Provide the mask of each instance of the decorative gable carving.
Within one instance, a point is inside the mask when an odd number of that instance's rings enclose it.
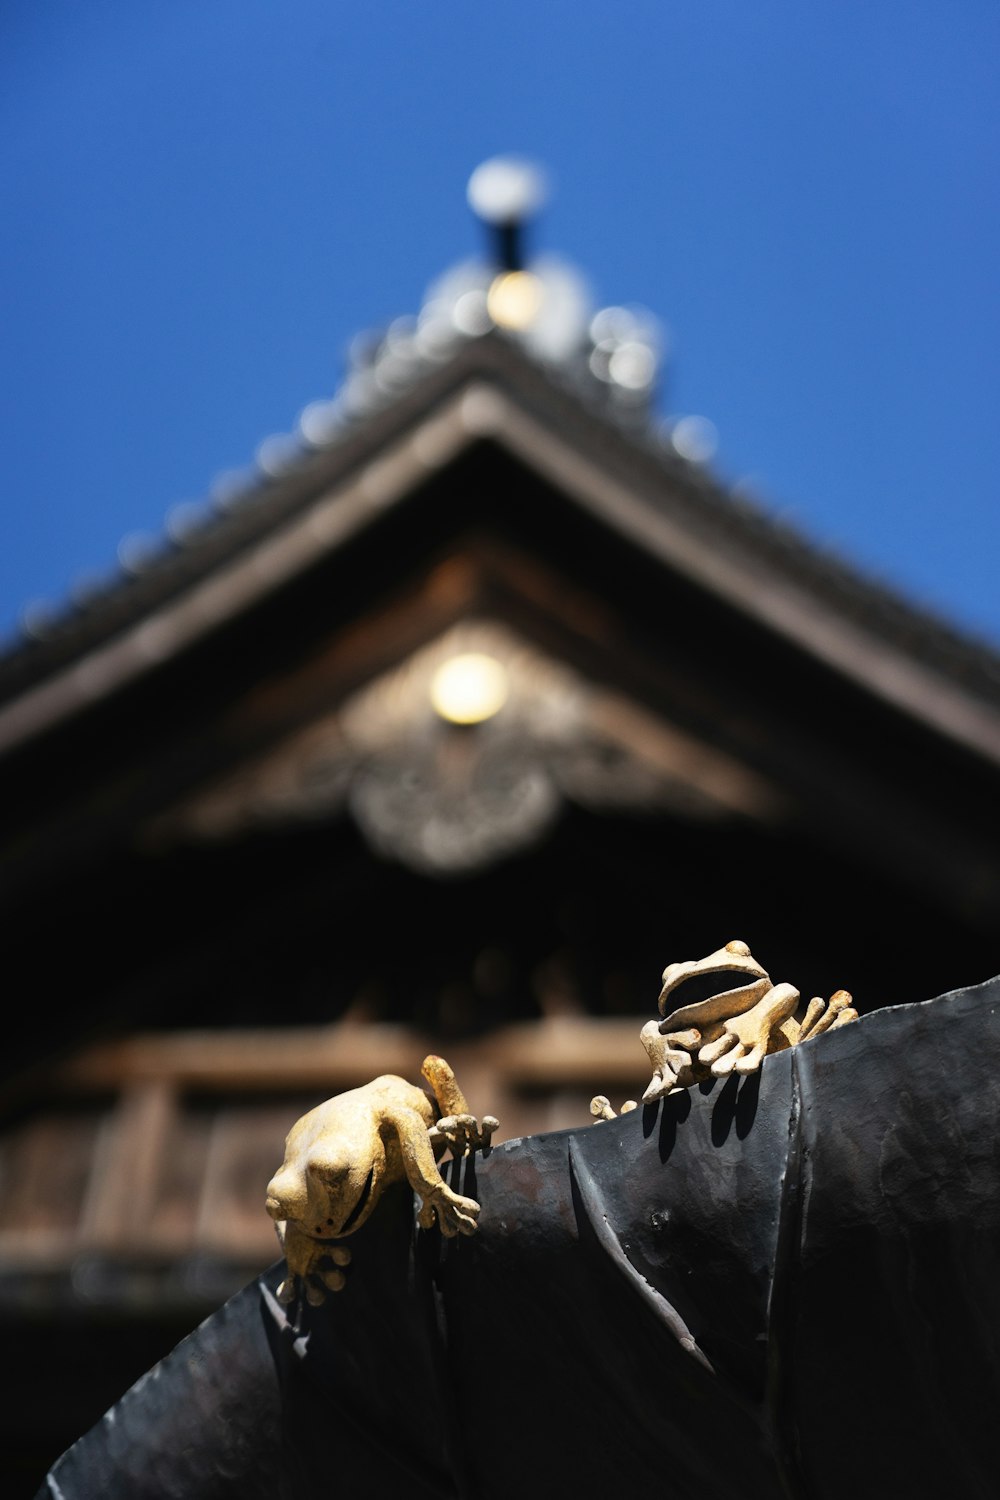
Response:
[[[670,811],[695,820],[738,815],[769,819],[777,814],[781,799],[764,779],[611,690],[595,686],[574,670],[544,654],[497,621],[482,619],[459,623],[348,698],[340,708],[288,737],[268,753],[172,809],[150,828],[157,840],[232,838],[251,828],[327,820],[348,810],[375,850],[421,871],[448,875],[479,868],[535,842],[553,822],[566,798],[586,807]],[[433,703],[434,684],[443,667],[463,657],[485,658],[503,676],[505,700],[480,723],[449,723]]]

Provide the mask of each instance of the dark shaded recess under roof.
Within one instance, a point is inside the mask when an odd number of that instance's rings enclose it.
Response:
[[[733,937],[748,939],[775,979],[789,979],[810,995],[848,986],[863,1010],[914,1000],[987,976],[996,963],[993,936],[808,837],[741,824],[716,827],[669,819],[605,817],[571,809],[540,848],[457,883],[429,881],[373,855],[347,821],[292,833],[258,834],[206,849],[183,849],[154,859],[120,854],[92,870],[90,878],[60,885],[8,930],[11,969],[24,975],[27,996],[65,996],[68,1017],[56,1034],[40,1025],[36,1005],[10,1007],[8,1065],[69,1049],[78,1038],[148,1029],[328,1023],[353,1007],[368,1018],[407,1022],[445,1043],[540,1014],[551,979],[589,1014],[655,1014],[660,971],[667,961],[701,955]],[[644,1063],[636,1041],[637,1081]]]

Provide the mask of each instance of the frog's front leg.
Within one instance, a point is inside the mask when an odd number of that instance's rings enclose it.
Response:
[[[405,1175],[412,1189],[422,1199],[417,1221],[421,1228],[430,1228],[437,1222],[443,1235],[453,1237],[459,1233],[467,1235],[476,1231],[480,1205],[476,1201],[456,1193],[444,1181],[438,1169],[428,1128],[416,1112],[401,1111],[390,1116],[390,1122],[397,1134]]]
[[[694,1060],[692,1054],[701,1041],[701,1033],[696,1029],[663,1033],[661,1027],[663,1023],[655,1020],[647,1023],[641,1030],[640,1039],[650,1059],[653,1069],[653,1076],[642,1097],[645,1104],[663,1097],[677,1087],[688,1087],[694,1080],[692,1069]]]
[[[718,1034],[705,1040],[698,1053],[698,1061],[709,1066],[714,1077],[726,1076],[733,1071],[744,1074],[757,1070],[771,1046],[772,1038],[780,1037],[779,1047],[787,1046],[787,1040],[781,1032],[782,1023],[791,1016],[799,999],[799,992],[791,985],[783,983],[769,989],[755,1005],[740,1015],[729,1018],[718,1024]]]
[[[299,1282],[303,1286],[307,1300],[314,1306],[321,1304],[324,1299],[323,1291],[315,1285],[315,1277],[330,1291],[341,1291],[346,1283],[344,1269],[351,1262],[351,1251],[347,1246],[326,1241],[318,1241],[303,1233],[294,1223],[280,1222],[276,1227],[285,1255],[288,1273],[277,1289],[278,1300],[285,1305],[294,1300]],[[332,1265],[323,1265],[323,1261],[333,1261]]]

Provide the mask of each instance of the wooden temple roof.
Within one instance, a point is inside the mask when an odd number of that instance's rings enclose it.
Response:
[[[1000,905],[1000,656],[855,570],[676,452],[642,404],[619,399],[577,359],[545,360],[496,327],[428,347],[413,330],[395,334],[320,415],[85,601],[31,622],[30,636],[0,659],[0,901],[11,971],[32,976],[8,1018],[0,1103],[0,1315],[32,1350],[37,1326],[61,1317],[63,1354],[91,1372],[90,1317],[175,1318],[157,1342],[108,1332],[106,1386],[67,1408],[61,1447],[188,1325],[275,1256],[262,1194],[292,1120],[322,1097],[388,1071],[415,1077],[426,1051],[444,1050],[475,1107],[500,1115],[503,1137],[585,1123],[591,1094],[635,1095],[646,1069],[637,1029],[653,1011],[662,964],[740,936],[810,994],[856,983],[859,1009],[924,997],[992,973]],[[469,734],[432,722],[426,687],[437,665],[457,651],[485,651],[505,664],[513,686],[502,715]],[[30,1424],[52,1375],[39,1354],[13,1420]]]
[[[653,422],[611,407],[601,391],[530,355],[507,335],[495,329],[458,345],[446,360],[413,357],[402,389],[369,388],[321,446],[300,443],[275,474],[248,471],[223,502],[188,518],[181,539],[168,540],[131,573],[123,571],[83,604],[56,611],[0,660],[0,750],[12,749],[187,649],[407,502],[431,477],[483,442],[500,449],[548,480],[569,502],[655,560],[668,576],[678,574],[889,702],[994,761],[1000,758],[1000,654],[858,570],[746,496],[726,489],[706,468],[675,455]]]

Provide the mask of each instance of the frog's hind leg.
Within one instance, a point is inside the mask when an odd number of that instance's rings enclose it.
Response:
[[[468,1104],[448,1063],[440,1056],[430,1055],[425,1059],[421,1070],[424,1077],[430,1085],[440,1114],[430,1133],[433,1148],[440,1153],[446,1143],[451,1146],[454,1155],[465,1155],[475,1150],[489,1147],[492,1135],[500,1126],[495,1116],[484,1115],[481,1122],[470,1112]]]
[[[422,1064],[421,1073],[430,1086],[441,1116],[464,1116],[470,1113],[468,1104],[448,1063],[438,1055],[428,1055]]]

